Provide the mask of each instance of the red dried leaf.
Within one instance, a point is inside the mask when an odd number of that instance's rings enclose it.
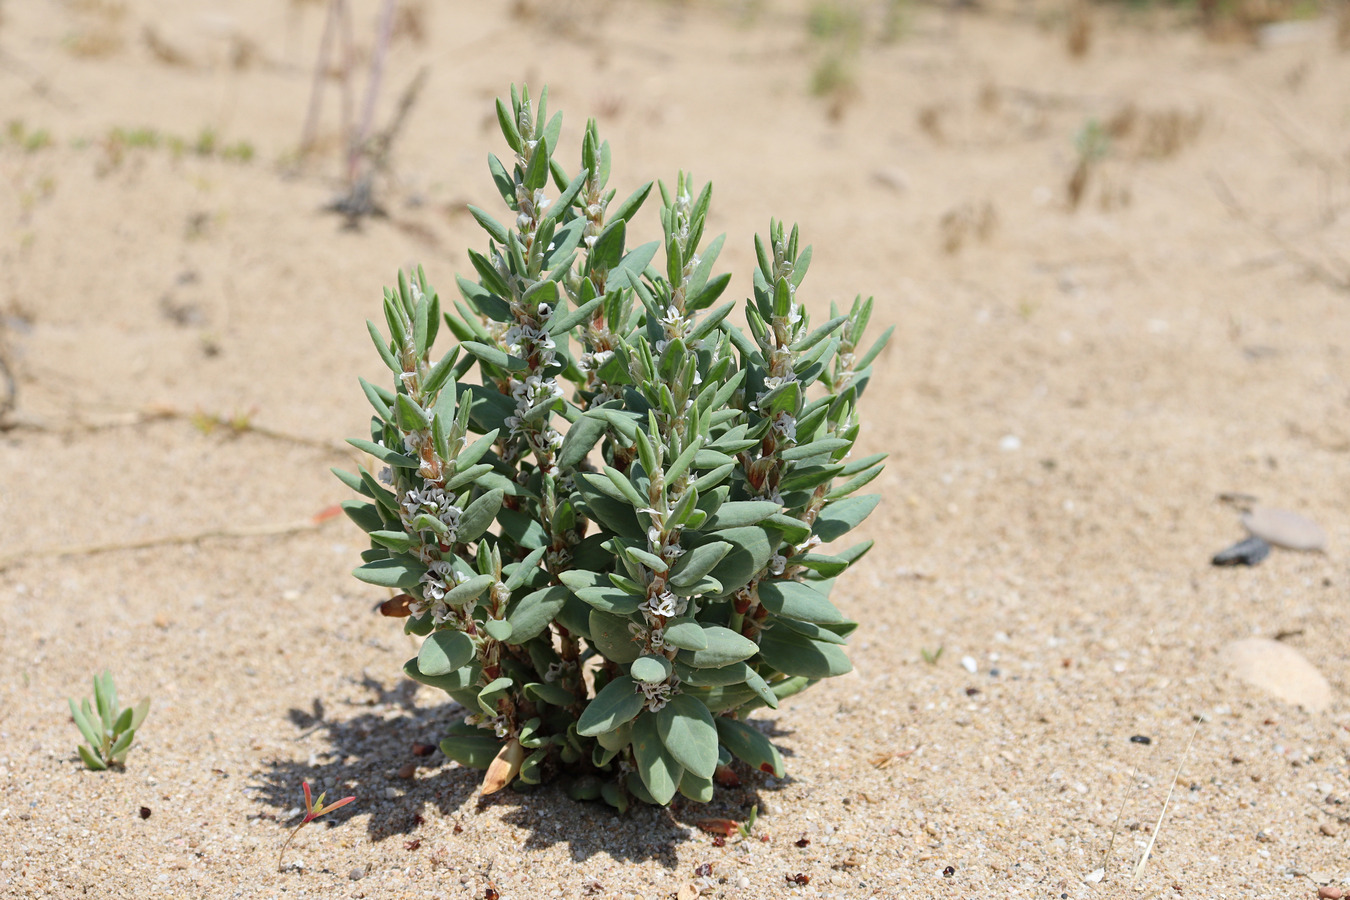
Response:
[[[726,836],[730,836],[736,833],[739,829],[739,823],[729,819],[711,818],[701,820],[696,823],[699,828],[708,833]]]

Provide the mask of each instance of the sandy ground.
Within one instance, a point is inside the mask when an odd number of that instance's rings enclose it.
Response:
[[[0,160],[0,343],[18,384],[0,450],[0,895],[19,897],[487,897],[721,897],[1298,897],[1350,879],[1350,704],[1346,703],[1350,516],[1350,59],[1321,25],[1265,47],[1216,43],[1159,19],[1098,10],[1085,58],[1070,57],[1061,10],[910,11],[898,40],[879,41],[876,9],[851,64],[857,92],[834,107],[808,90],[822,52],[795,5],[569,4],[521,17],[504,4],[421,4],[396,37],[379,108],[382,122],[420,65],[431,72],[381,195],[391,215],[351,232],[320,208],[338,193],[334,85],[321,124],[328,150],[297,176],[284,170],[298,144],[324,12],[322,3],[49,2],[3,4],[0,36]],[[362,326],[399,267],[421,262],[445,292],[484,239],[463,208],[496,202],[484,161],[499,145],[491,102],[516,82],[549,83],[571,159],[588,114],[613,146],[619,192],[684,168],[716,184],[710,232],[725,231],[733,295],[748,292],[752,233],[774,216],[798,222],[817,253],[803,291],[812,309],[874,293],[874,327],[898,326],[868,395],[862,452],[890,451],[882,507],[862,529],[878,543],[835,594],[861,626],[851,647],[857,670],[757,717],[789,758],[786,780],[751,778],[710,805],[617,814],[549,791],[476,800],[478,773],[411,752],[463,712],[400,676],[413,642],[371,609],[384,595],[348,575],[364,542],[345,519],[311,520],[347,495],[326,469],[352,461],[339,441],[366,428],[356,378],[381,371]],[[125,773],[84,772],[65,704],[108,666],[126,699],[154,697]],[[1215,569],[1208,557],[1243,535],[1226,490],[1311,515],[1330,535],[1327,554],[1274,553],[1259,568]],[[1315,714],[1281,702],[1228,674],[1225,643],[1278,634],[1328,677],[1336,699]],[[358,801],[299,833],[281,875],[275,857],[301,799],[301,779]],[[1113,134],[1072,210],[1075,139],[1094,120]],[[690,826],[705,815],[743,819],[759,804],[755,837],[720,846]],[[1142,878],[1130,882],[1179,766],[1181,774]],[[362,60],[374,42],[374,2],[353,17]],[[116,129],[155,129],[160,147],[116,146]],[[138,541],[147,547],[59,556],[58,551]],[[248,429],[202,428],[200,417],[241,418]],[[192,152],[209,127],[216,152]],[[250,144],[248,162],[220,149]],[[638,230],[659,233],[652,208]]]

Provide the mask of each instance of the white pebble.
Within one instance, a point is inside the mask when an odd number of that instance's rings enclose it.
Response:
[[[1100,882],[1103,878],[1105,874],[1105,868],[1098,868],[1084,877],[1084,882],[1095,884]]]
[[[1006,452],[1013,452],[1019,450],[1022,445],[1020,438],[1015,435],[1009,434],[1000,439],[999,445],[1000,449]]]
[[[975,659],[970,656],[963,656],[960,662],[963,668],[968,672],[972,674],[976,673],[978,669],[978,665]]]

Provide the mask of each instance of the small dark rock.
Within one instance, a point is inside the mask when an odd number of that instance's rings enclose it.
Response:
[[[141,819],[148,819],[153,814],[150,808],[142,805],[139,809],[139,815]]]
[[[1144,735],[1134,735],[1130,737],[1130,742],[1146,745],[1151,745],[1151,737]]]
[[[1216,566],[1257,565],[1267,557],[1271,548],[1269,543],[1260,537],[1252,536],[1221,551],[1212,558],[1212,564]]]

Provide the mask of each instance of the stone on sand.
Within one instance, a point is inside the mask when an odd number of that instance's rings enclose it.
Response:
[[[1248,638],[1229,643],[1222,652],[1230,668],[1238,678],[1287,702],[1314,712],[1326,709],[1332,701],[1332,689],[1324,676],[1296,649],[1274,640],[1263,638]]]
[[[1325,549],[1327,540],[1325,532],[1316,523],[1301,515],[1287,510],[1264,507],[1257,507],[1242,515],[1242,523],[1252,535],[1259,537],[1273,545],[1293,550],[1318,551]]]

